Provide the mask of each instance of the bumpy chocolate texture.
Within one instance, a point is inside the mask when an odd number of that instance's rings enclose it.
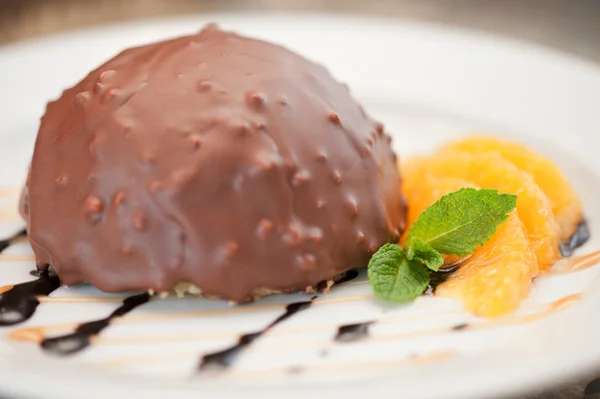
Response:
[[[92,72],[76,86],[65,91],[59,99],[48,104],[37,138],[26,194],[30,238],[39,268],[52,266],[66,285],[86,281],[107,292],[144,289],[167,291],[183,281],[195,284],[203,294],[238,301],[250,300],[257,290],[291,291],[312,286],[352,268],[365,266],[373,252],[385,243],[397,239],[404,229],[405,205],[389,135],[351,97],[346,86],[335,81],[325,69],[282,47],[224,32],[212,24],[198,34],[127,50]]]

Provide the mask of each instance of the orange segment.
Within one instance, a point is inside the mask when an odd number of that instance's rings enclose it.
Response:
[[[509,313],[515,310],[529,291],[532,278],[537,274],[538,268],[536,257],[531,248],[523,225],[518,217],[517,212],[513,212],[505,223],[500,226],[490,240],[476,251],[461,264],[460,268],[436,289],[436,295],[463,300],[467,309],[475,314],[488,317]],[[460,178],[436,177],[426,173],[421,176],[418,185],[405,194],[409,205],[408,218],[408,227],[415,222],[420,213],[444,195],[465,187],[475,187],[471,182]],[[445,256],[446,264],[458,260],[457,256]]]
[[[456,191],[462,188],[469,187],[477,188],[474,184],[464,179],[451,177],[442,178],[426,174],[421,179],[420,184],[411,191],[405,193],[408,205],[407,225],[410,226],[415,222],[420,214],[443,196]]]
[[[405,195],[416,188],[420,179],[425,172],[426,165],[430,157],[426,156],[416,156],[406,159],[402,158],[401,162],[398,166],[400,170],[402,178],[402,189]]]
[[[517,309],[522,299],[528,295],[532,281],[538,270],[535,254],[530,247],[523,223],[519,219],[517,212],[513,211],[506,222],[499,226],[496,232],[486,244],[480,247],[443,283],[438,286],[435,292],[437,296],[462,299],[467,309],[478,316],[493,317],[513,312]]]
[[[408,203],[407,224],[410,227],[415,222],[421,213],[444,195],[451,193],[465,187],[471,187],[476,188],[476,186],[466,180],[458,178],[439,178],[426,173],[421,175],[419,184],[408,188],[404,185],[403,192]],[[403,169],[403,174],[408,181],[412,180],[412,174]],[[408,233],[408,228],[405,233]]]
[[[582,219],[582,211],[579,199],[568,180],[557,166],[551,161],[540,154],[518,143],[512,142],[490,137],[471,137],[446,145],[443,150],[457,150],[474,153],[496,152],[522,170],[530,173],[535,181],[551,202],[552,210],[560,229],[562,241],[568,239],[575,231],[578,224]]]
[[[558,248],[559,234],[558,226],[554,218],[549,200],[529,174],[522,171],[497,153],[471,153],[456,151],[451,151],[431,157],[426,161],[418,161],[422,166],[412,166],[414,175],[410,177],[414,188],[428,173],[434,176],[462,178],[475,184],[480,187],[497,189],[501,192],[514,194],[518,196],[517,205],[518,215],[525,227],[532,248],[538,260],[540,270],[547,270],[559,256]]]

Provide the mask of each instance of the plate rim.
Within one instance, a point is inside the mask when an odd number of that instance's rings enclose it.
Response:
[[[600,77],[600,68],[596,63],[566,52],[532,43],[524,43],[512,38],[508,38],[476,30],[427,22],[399,20],[394,18],[366,17],[346,16],[309,13],[292,14],[288,13],[274,13],[269,15],[269,19],[286,18],[294,18],[298,21],[303,19],[305,24],[311,19],[316,17],[340,24],[360,21],[372,24],[392,25],[397,24],[427,31],[449,33],[469,40],[475,37],[482,42],[495,43],[500,42],[509,47],[516,46],[521,48],[543,53],[550,57],[557,57],[569,63],[577,64],[584,68],[590,68]],[[14,51],[29,51],[37,46],[57,44],[74,36],[81,35],[97,35],[107,30],[117,28],[123,31],[140,26],[147,26],[159,22],[166,25],[177,23],[187,24],[193,21],[206,21],[215,19],[222,20],[234,18],[264,18],[264,14],[258,13],[216,13],[214,14],[198,14],[182,17],[156,18],[76,30],[46,37],[42,39],[38,38],[16,43],[0,49],[0,60]],[[586,365],[582,369],[600,365],[600,348],[594,351],[590,350]],[[0,380],[5,388],[22,388],[15,385],[9,373],[0,376]],[[578,371],[571,369],[570,374],[554,375],[555,382],[563,381],[578,374]],[[71,389],[63,386],[64,390],[58,393],[64,397],[75,397]],[[33,389],[25,394],[36,395],[42,391],[30,386],[26,387]],[[111,393],[111,388],[101,386],[108,391],[99,393],[105,395]],[[538,384],[533,381],[529,381],[530,388]],[[470,395],[477,395],[481,392],[471,392]],[[462,392],[462,398],[470,392]],[[538,380],[546,380],[547,376]],[[164,397],[164,391],[159,394]],[[528,385],[523,382],[521,386]],[[579,309],[586,308],[582,305]],[[265,396],[263,391],[260,396]],[[588,308],[591,302],[587,302]],[[307,394],[303,391],[302,396]],[[368,390],[373,393],[372,388]],[[505,393],[510,393],[510,389]],[[13,392],[18,395],[17,391]],[[201,27],[201,23],[197,26]]]

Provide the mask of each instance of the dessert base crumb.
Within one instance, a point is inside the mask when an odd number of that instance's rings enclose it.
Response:
[[[326,280],[321,282],[315,286],[308,286],[301,290],[283,290],[273,289],[266,287],[262,287],[254,290],[247,299],[240,302],[243,303],[254,302],[266,297],[279,294],[288,294],[296,292],[309,294],[322,293],[328,293],[336,282],[342,280],[346,272],[336,275],[333,279]],[[171,297],[175,298],[194,297],[199,297],[212,300],[222,300],[219,296],[204,294],[200,288],[193,284],[188,282],[180,282],[173,290],[169,291],[156,292],[149,288],[148,293],[152,296],[157,295],[159,299],[165,299]],[[229,306],[234,306],[240,303],[235,301],[228,301]]]

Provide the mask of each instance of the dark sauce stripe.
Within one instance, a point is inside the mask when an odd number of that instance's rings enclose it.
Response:
[[[301,311],[307,309],[311,306],[313,298],[309,301],[292,303],[287,305],[285,312],[263,329],[259,331],[242,335],[234,345],[221,351],[210,353],[202,356],[199,367],[200,371],[213,369],[220,370],[226,369],[232,365],[243,350],[250,345],[257,339],[275,326]]]
[[[468,323],[463,323],[453,326],[452,329],[454,331],[461,331],[466,329],[470,326],[469,325]]]
[[[0,326],[9,326],[21,323],[31,318],[40,303],[37,296],[47,296],[55,290],[60,287],[60,279],[55,275],[51,275],[46,271],[40,271],[36,276],[36,280],[14,285],[10,290],[0,294]],[[16,240],[27,236],[27,229],[22,229],[13,235],[0,241],[0,253],[13,244]]]
[[[141,294],[129,297],[124,300],[122,305],[105,318],[81,324],[77,327],[73,333],[51,338],[47,338],[41,341],[40,346],[46,351],[58,355],[68,355],[76,353],[84,349],[89,346],[91,342],[91,338],[99,334],[110,325],[113,319],[124,316],[137,307],[146,303],[150,300],[150,295],[146,293]]]
[[[584,245],[589,239],[591,235],[590,231],[589,226],[586,220],[582,220],[578,225],[575,231],[571,237],[567,241],[560,244],[559,248],[562,256],[567,257],[571,256],[575,250]]]
[[[333,285],[336,286],[352,280],[358,277],[359,273],[356,269],[351,269],[335,277],[333,281]],[[327,291],[330,287],[327,281],[322,281],[317,284],[316,288],[318,292],[323,293]]]
[[[24,229],[5,239],[1,240],[0,241],[0,253],[2,252],[15,242],[14,241],[20,238],[25,237],[27,236],[27,232],[26,229]]]
[[[21,323],[27,320],[34,314],[37,307],[40,303],[37,296],[47,296],[55,290],[60,287],[60,281],[58,277],[45,271],[41,273],[38,279],[28,282],[15,285],[14,287],[0,295],[0,326],[9,326]]]
[[[358,277],[359,273],[356,269],[352,269],[342,274],[335,279],[335,285],[343,284],[344,283],[353,280]]]
[[[438,285],[439,285],[448,279],[452,273],[459,268],[458,264],[453,266],[441,269],[437,272],[430,272],[430,282],[428,287],[425,293],[429,295],[433,294]]]
[[[353,342],[361,340],[367,338],[369,334],[369,326],[375,322],[369,321],[367,322],[357,323],[344,325],[340,326],[337,331],[336,335],[333,339],[337,342]]]

